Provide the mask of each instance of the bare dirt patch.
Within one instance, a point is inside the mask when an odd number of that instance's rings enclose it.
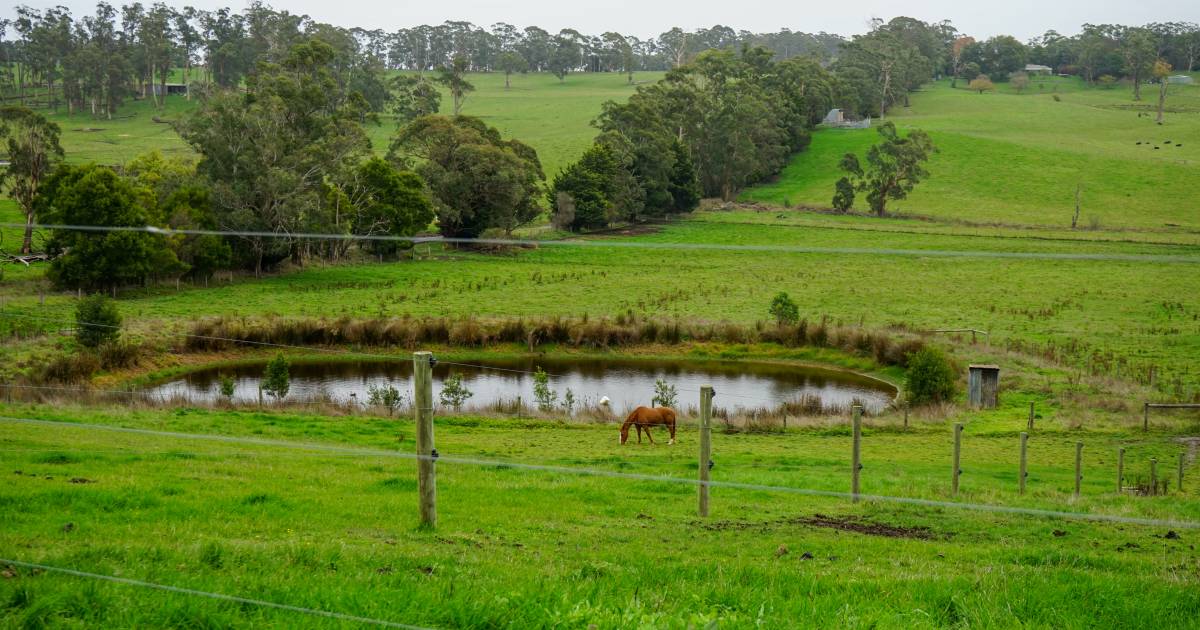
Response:
[[[622,237],[639,236],[653,234],[661,232],[665,224],[660,222],[654,222],[640,224],[623,226],[587,232],[585,236],[602,238],[609,237]]]
[[[736,531],[755,530],[763,532],[769,532],[785,526],[802,526],[832,529],[868,535],[892,538],[905,538],[925,540],[948,538],[951,534],[937,533],[926,527],[918,526],[902,526],[876,522],[854,516],[829,516],[821,514],[814,514],[810,516],[787,517],[765,522],[737,521],[730,520],[709,522],[694,521],[693,524],[705,529],[715,531]]]

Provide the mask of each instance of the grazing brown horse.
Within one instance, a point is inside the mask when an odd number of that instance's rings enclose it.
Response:
[[[672,409],[665,407],[652,408],[639,406],[631,413],[621,427],[620,432],[620,444],[625,444],[628,438],[630,425],[636,426],[638,434],[638,442],[641,443],[641,436],[643,429],[651,443],[654,443],[649,429],[653,425],[664,425],[669,429],[670,435],[669,444],[675,444],[676,414]]]

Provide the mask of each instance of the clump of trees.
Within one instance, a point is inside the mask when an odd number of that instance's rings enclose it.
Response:
[[[153,277],[174,277],[187,270],[187,265],[180,261],[164,235],[136,231],[86,231],[62,230],[53,232],[46,249],[54,256],[46,276],[58,287],[95,291],[115,291],[118,287],[139,284]],[[163,224],[155,203],[145,191],[110,168],[93,164],[82,166],[63,165],[59,167],[44,184],[39,197],[38,215],[45,221],[55,224],[141,229],[145,226]]]
[[[507,234],[537,217],[542,212],[538,202],[545,177],[535,150],[518,140],[504,140],[499,131],[475,117],[434,115],[418,118],[400,130],[391,143],[389,159],[402,168],[412,168],[423,178],[432,193],[438,226],[443,236],[457,238],[477,238],[489,229],[501,229]]]
[[[887,201],[904,199],[928,173],[923,165],[937,149],[928,135],[923,130],[913,129],[905,136],[900,135],[892,122],[888,121],[876,129],[883,140],[867,150],[865,167],[856,154],[846,153],[840,163],[841,169],[849,174],[836,184],[835,206],[844,206],[844,210],[852,206],[855,192],[866,192],[870,210],[881,217],[885,214]]]
[[[671,71],[662,81],[641,88],[625,103],[605,103],[595,123],[601,132],[591,149],[556,176],[547,194],[548,203],[561,214],[554,222],[575,229],[598,228],[618,220],[639,221],[695,209],[704,195],[731,200],[744,187],[778,173],[792,154],[808,146],[810,130],[831,107],[834,78],[812,59],[772,60],[770,51],[749,48],[738,55],[726,50],[703,51],[696,59]],[[562,214],[571,213],[569,221]]]

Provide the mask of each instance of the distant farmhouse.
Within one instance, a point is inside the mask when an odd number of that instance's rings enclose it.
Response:
[[[858,129],[869,128],[871,125],[871,119],[869,116],[862,120],[855,121],[846,119],[844,115],[843,110],[836,108],[830,110],[822,122],[823,125],[842,128],[853,128]]]
[[[1053,71],[1051,67],[1037,64],[1027,64],[1024,69],[1026,73],[1035,74],[1041,74],[1050,75]]]
[[[165,86],[166,94],[171,95],[186,95],[188,91],[188,86],[183,83],[167,83]],[[162,84],[155,83],[152,87],[155,95],[162,96],[164,87]]]

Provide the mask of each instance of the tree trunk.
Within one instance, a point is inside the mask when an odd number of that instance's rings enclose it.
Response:
[[[1141,101],[1141,93],[1140,89],[1141,85],[1140,78],[1138,72],[1135,70],[1132,76],[1134,87],[1134,101]]]
[[[1163,122],[1164,107],[1168,86],[1168,77],[1164,76],[1160,80],[1158,105],[1156,122],[1160,124]]]
[[[511,72],[506,71],[505,78],[505,88],[506,90],[510,88],[510,80]]]
[[[884,120],[886,113],[886,102],[888,89],[890,81],[890,72],[884,72],[884,78],[883,87],[881,95],[880,121]]]
[[[21,250],[21,255],[28,255],[32,253],[31,249],[34,215],[32,211],[26,213],[26,221],[23,242]]]

